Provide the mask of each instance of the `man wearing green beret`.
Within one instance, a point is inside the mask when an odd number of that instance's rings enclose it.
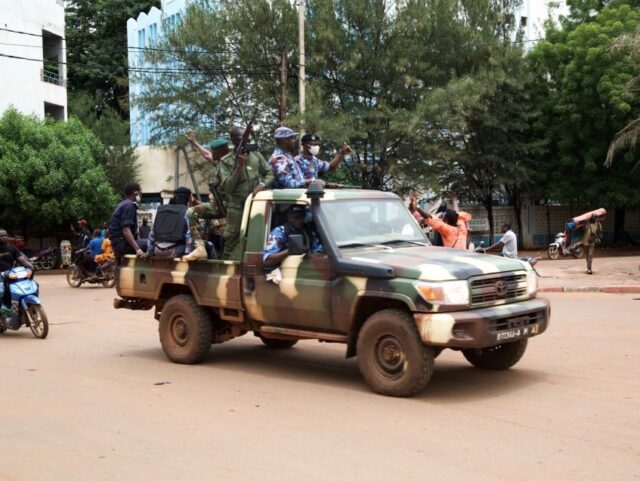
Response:
[[[213,219],[214,226],[213,235],[222,236],[225,230],[226,222],[223,211],[216,201],[214,196],[210,194],[208,203],[201,203],[188,209],[187,216],[190,232],[192,236],[194,244],[194,249],[183,259],[190,261],[208,258],[206,248],[200,232],[200,219]],[[229,140],[220,138],[210,144],[210,150],[198,143],[193,132],[189,131],[186,136],[188,140],[205,159],[214,162],[214,178],[219,179],[220,161],[229,151]]]
[[[236,152],[241,142],[244,131],[238,127],[233,127],[230,132],[230,139],[234,149],[223,157],[220,162],[220,187],[227,200],[227,224],[224,234],[224,251],[223,260],[241,260],[240,230],[245,201],[249,195],[254,195],[260,191],[271,187],[275,178],[271,168],[260,152],[254,151],[247,153],[239,153],[236,160]]]

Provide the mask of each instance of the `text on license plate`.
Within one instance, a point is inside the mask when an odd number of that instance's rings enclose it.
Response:
[[[510,340],[524,336],[533,335],[538,334],[539,330],[539,325],[532,325],[534,326],[523,327],[509,330],[497,333],[496,338],[497,341],[505,341]]]

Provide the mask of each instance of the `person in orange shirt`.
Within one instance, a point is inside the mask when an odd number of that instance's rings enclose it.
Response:
[[[467,249],[468,228],[466,223],[472,219],[471,214],[464,212],[457,212],[451,209],[447,209],[443,215],[442,220],[423,211],[417,204],[415,196],[411,201],[409,208],[411,212],[418,212],[425,220],[429,226],[441,235],[444,247]]]

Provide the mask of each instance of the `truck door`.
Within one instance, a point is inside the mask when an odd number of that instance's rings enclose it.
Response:
[[[267,280],[267,273],[262,265],[262,250],[267,241],[268,233],[276,226],[286,222],[286,210],[291,203],[264,202],[262,215],[254,215],[252,211],[245,252],[243,284],[245,308],[250,318],[263,321],[267,324],[319,330],[333,331],[331,312],[331,271],[328,258],[324,256],[312,256],[308,254],[296,256],[288,256],[279,267],[282,279],[279,285]],[[254,208],[259,208],[258,203],[254,201]]]

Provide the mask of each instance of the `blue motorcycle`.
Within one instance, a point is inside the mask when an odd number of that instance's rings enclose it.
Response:
[[[15,267],[2,275],[8,276],[11,298],[12,310],[11,314],[0,315],[0,334],[8,329],[17,330],[23,325],[29,326],[33,334],[36,338],[45,339],[48,334],[48,320],[38,296],[39,292],[39,287],[37,282],[33,278],[33,271],[24,267]],[[0,283],[0,298],[4,293],[4,278]]]

